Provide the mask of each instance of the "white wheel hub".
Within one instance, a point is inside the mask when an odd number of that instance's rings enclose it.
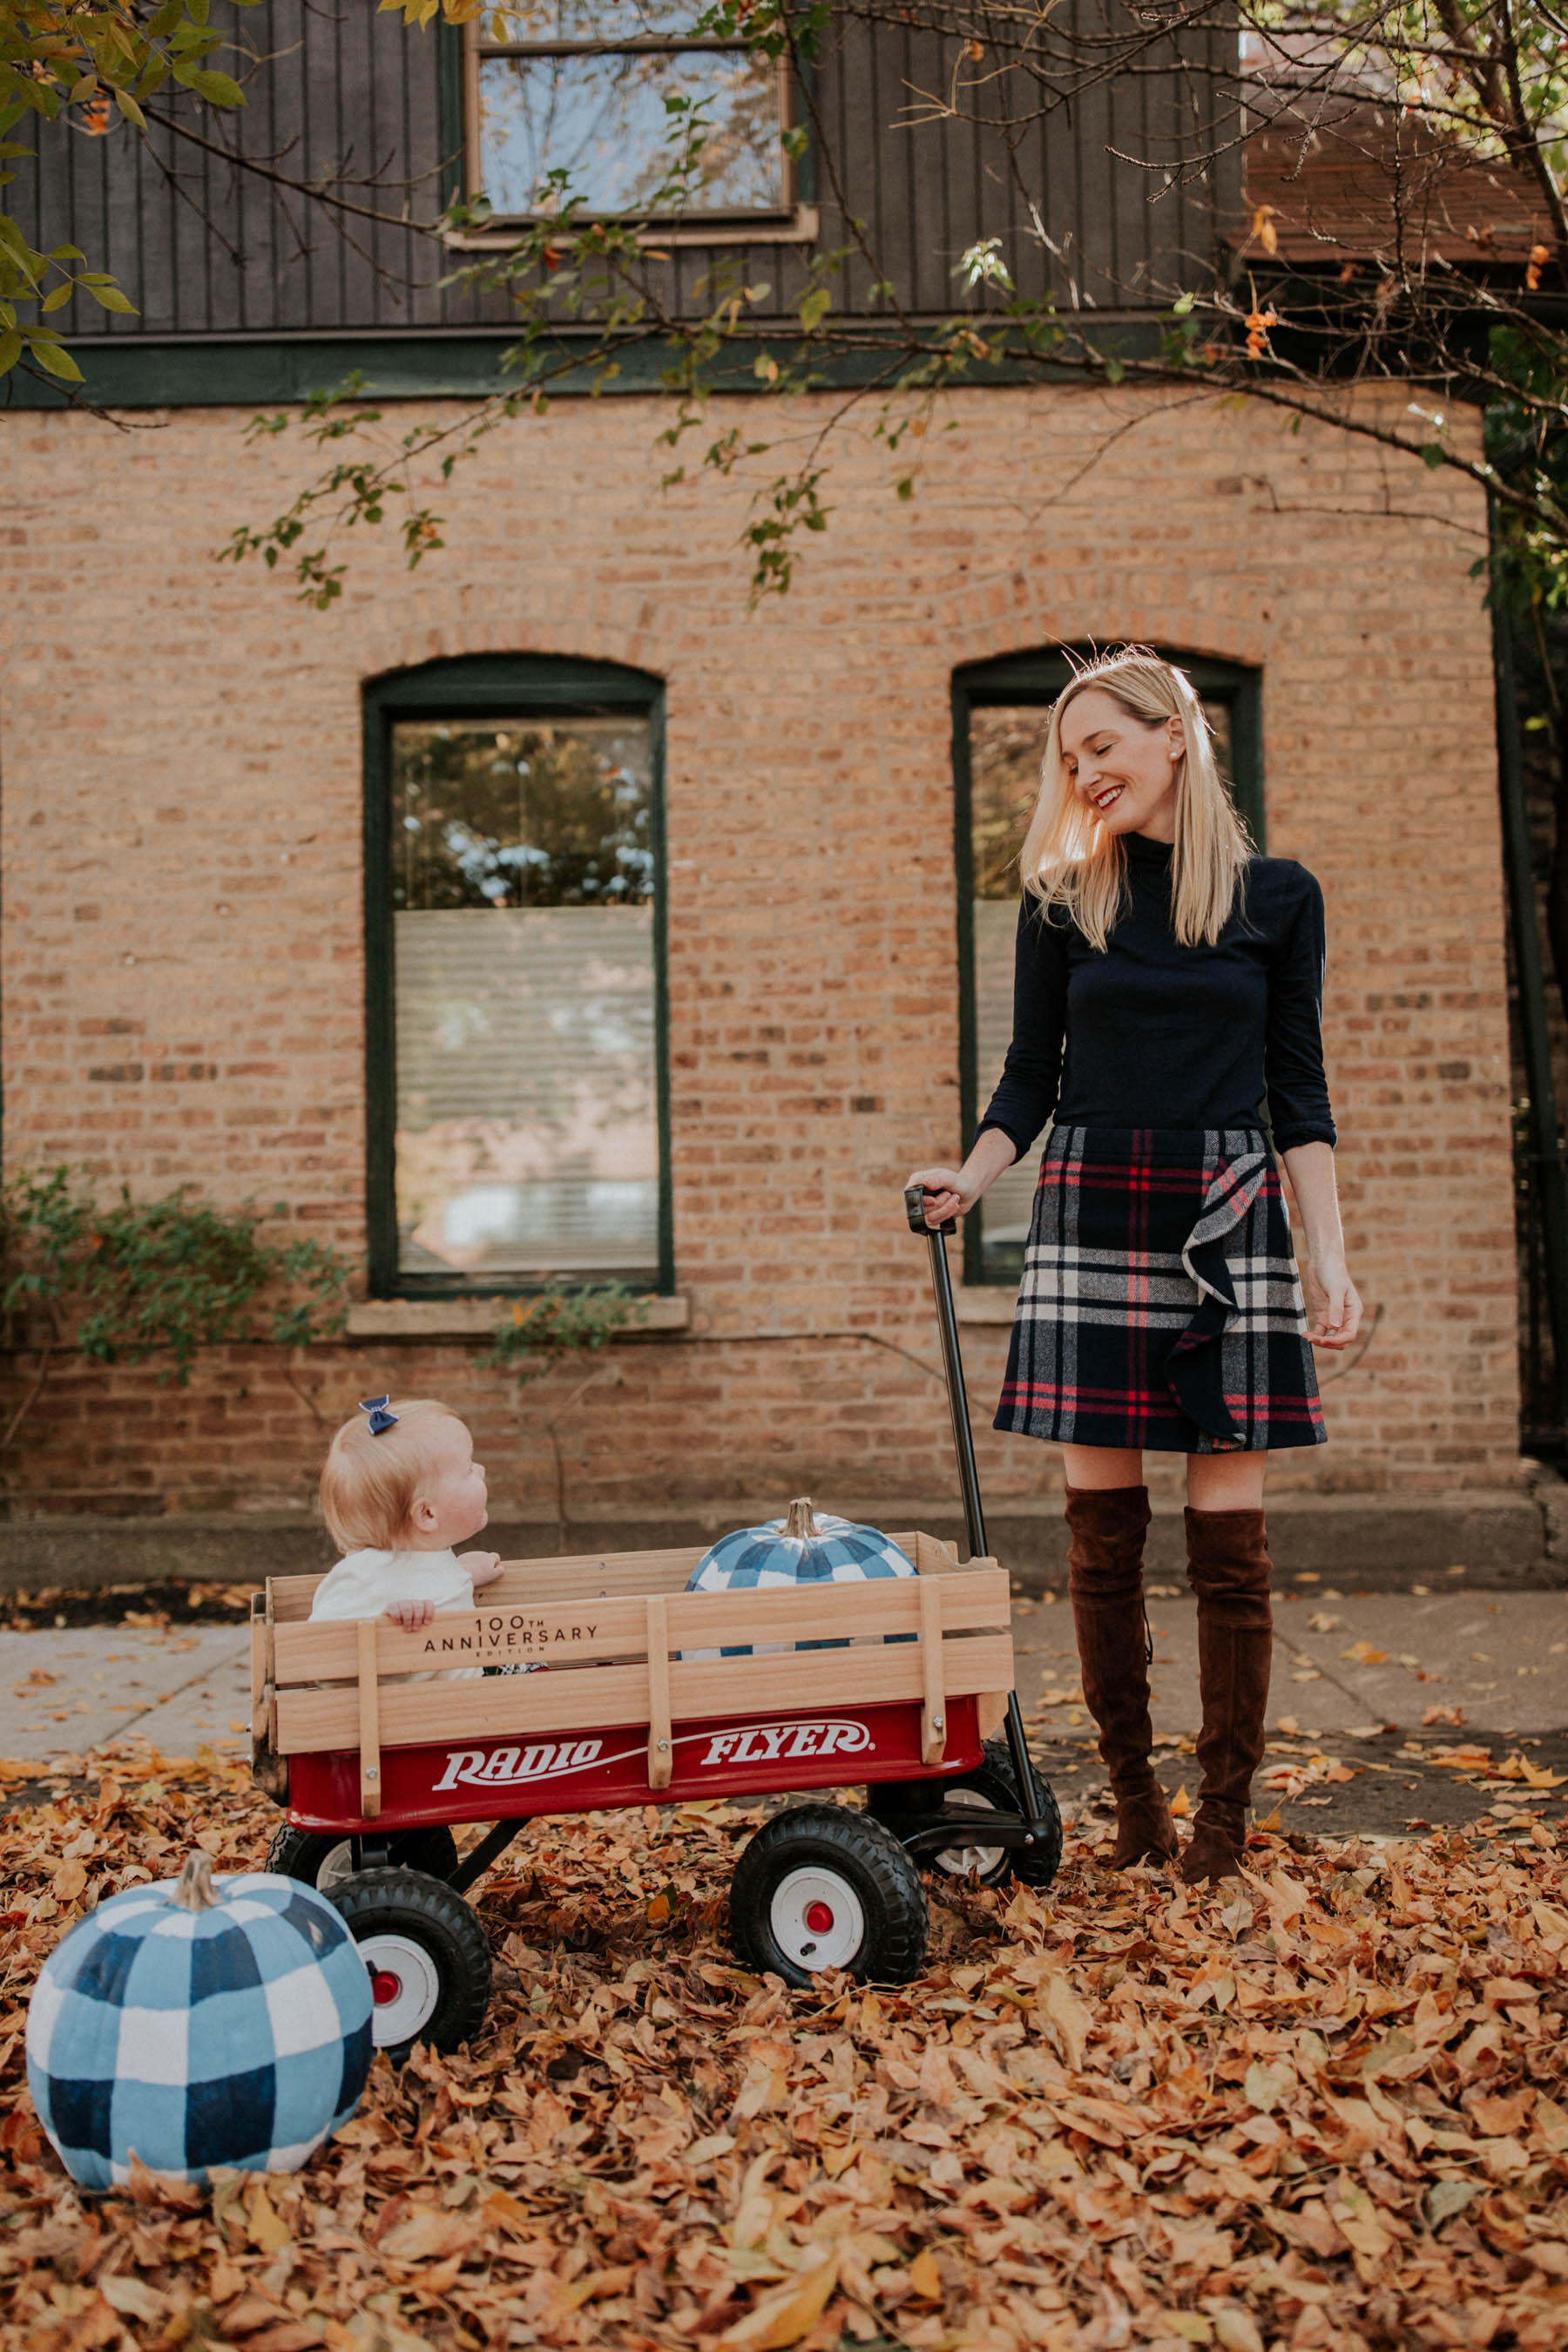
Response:
[[[358,1949],[370,1975],[373,1998],[373,2041],[376,2047],[393,2047],[417,2039],[438,2006],[441,1988],[438,1971],[429,1951],[413,1938],[388,1931],[377,1931],[358,1940]]]
[[[794,1964],[811,1972],[851,1967],[860,1955],[866,1934],[865,1914],[860,1900],[849,1880],[827,1865],[815,1863],[789,1872],[774,1889],[770,1905],[770,1927],[775,1946]]]
[[[942,1850],[935,1857],[937,1866],[953,1876],[963,1876],[973,1870],[984,1880],[1005,1860],[1006,1848],[968,1843]],[[959,1787],[946,1793],[943,1810],[990,1813],[997,1810],[991,1801],[979,1790]]]
[[[323,1855],[317,1870],[316,1884],[318,1890],[323,1892],[333,1883],[351,1874],[353,1869],[352,1841],[345,1838],[333,1844]]]

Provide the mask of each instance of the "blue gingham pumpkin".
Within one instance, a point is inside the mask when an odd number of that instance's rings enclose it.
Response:
[[[373,2056],[371,1986],[367,1968],[339,1915],[322,1896],[287,1876],[248,1872],[214,1883],[206,1856],[193,1854],[179,1880],[131,1888],[100,1904],[70,1929],[47,1958],[32,1995],[26,2036],[28,2084],[41,2124],[75,2181],[100,2190],[126,2181],[132,2152],[151,2171],[202,2181],[212,2166],[273,2171],[296,2170],[355,2109]]]
[[[710,1548],[689,1580],[688,1591],[735,1591],[914,1577],[915,1565],[890,1538],[869,1527],[830,1515],[815,1515],[808,1497],[792,1502],[785,1518],[728,1533]],[[712,1650],[682,1650],[683,1660],[767,1654],[796,1647],[801,1650],[848,1646],[844,1640],[797,1643],[764,1643]],[[913,1640],[914,1635],[889,1635],[888,1641]]]

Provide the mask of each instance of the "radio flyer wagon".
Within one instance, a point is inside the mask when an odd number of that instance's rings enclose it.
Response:
[[[721,1593],[685,1591],[698,1549],[510,1561],[473,1613],[444,1614],[413,1633],[385,1620],[310,1622],[316,1577],[274,1578],[252,1604],[253,1778],[288,1811],[268,1866],[320,1887],[344,1916],[372,1972],[376,2043],[400,2053],[419,2040],[450,2050],[477,2033],[489,2001],[490,1947],[466,1894],[531,1819],[620,1806],[864,1786],[867,1810],[815,1802],[782,1811],[743,1846],[731,1884],[730,1932],[742,1958],[798,1986],[829,1968],[885,1982],[908,1981],[922,1966],[929,1919],[918,1864],[1048,1885],[1060,1861],[1061,1822],[1054,1797],[1031,1763],[1013,1685],[1008,1578],[986,1550],[944,1238],[927,1234],[972,1558],[917,1531],[894,1538],[916,1565],[916,1578]],[[408,1679],[456,1667],[543,1664],[550,1672],[463,1680]],[[472,1822],[493,1825],[460,1861],[452,1831]],[[911,1230],[926,1233],[919,1189],[905,1195]]]

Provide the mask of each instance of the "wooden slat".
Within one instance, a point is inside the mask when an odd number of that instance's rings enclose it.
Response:
[[[618,1726],[646,1726],[648,1680],[646,1665],[607,1666],[580,1675],[555,1674],[472,1682],[383,1683],[380,1695],[382,1745],[395,1746],[515,1736],[521,1738]],[[850,1705],[924,1700],[924,1675],[919,1647],[900,1644],[873,1648],[670,1664],[670,1707],[675,1721],[776,1712],[796,1715]],[[283,1691],[277,1699],[278,1747],[285,1754],[353,1749],[359,1738],[358,1698],[352,1685]],[[945,1697],[1007,1690],[1012,1684],[1013,1654],[1010,1634],[983,1633],[952,1639],[942,1644]]]
[[[563,1558],[522,1559],[504,1561],[501,1577],[485,1590],[485,1608],[546,1602],[568,1604],[585,1600],[682,1591],[705,1554],[704,1548],[691,1548]],[[952,1547],[917,1531],[894,1533],[889,1538],[912,1559],[921,1573],[969,1574],[998,1566],[994,1558],[981,1558],[959,1564]],[[321,1575],[269,1579],[276,1620],[280,1623],[306,1621]]]
[[[1007,1627],[1011,1612],[1007,1580],[994,1567],[987,1574],[942,1574],[913,1580],[762,1591],[663,1596],[670,1641],[676,1649],[778,1641],[870,1640],[881,1635],[919,1633],[925,1622],[920,1593],[929,1589],[943,1631],[950,1633]],[[382,1675],[447,1670],[486,1661],[515,1663],[536,1654],[552,1664],[575,1665],[599,1659],[646,1655],[647,1595],[601,1601],[588,1607],[530,1606],[526,1610],[491,1606],[488,1591],[480,1611],[446,1612],[420,1633],[405,1633],[385,1618],[374,1620]],[[286,1624],[277,1633],[277,1675],[284,1687],[348,1679],[360,1671],[353,1620]],[[480,1647],[491,1618],[523,1615],[535,1644],[510,1653]],[[467,1651],[431,1649],[430,1643],[468,1639]]]
[[[277,1627],[271,1594],[268,1587],[265,1610],[265,1633],[267,1738],[269,1745],[276,1753],[278,1723],[277,1709],[277,1668],[276,1647]]]
[[[253,1755],[265,1744],[268,1727],[267,1695],[267,1648],[266,1594],[260,1591],[252,1596],[249,1640],[250,1684],[250,1727]]]
[[[931,1767],[942,1761],[946,1747],[944,1671],[946,1645],[942,1637],[942,1594],[939,1577],[922,1577],[916,1587],[920,1606],[921,1656],[922,1684],[921,1751],[923,1762]]]
[[[668,1617],[668,1602],[664,1595],[649,1596],[645,1604],[648,1694],[648,1784],[655,1792],[668,1788],[673,1768],[672,1730],[670,1703],[670,1665]]]
[[[356,1696],[357,1703],[361,1814],[365,1818],[374,1818],[381,1810],[381,1768],[380,1697],[376,1650],[377,1620],[362,1620],[357,1626],[359,1672]]]
[[[513,1559],[504,1563],[501,1578],[486,1589],[487,1606],[542,1601],[562,1601],[647,1593],[651,1591],[680,1591],[704,1555],[704,1547],[689,1547],[637,1552]],[[307,1618],[321,1576],[299,1576],[273,1580],[279,1620],[295,1622]]]

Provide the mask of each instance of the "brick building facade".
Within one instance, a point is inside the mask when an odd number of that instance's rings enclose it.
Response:
[[[340,1345],[212,1350],[185,1391],[138,1371],[68,1365],[50,1384],[10,1465],[13,1514],[305,1507],[331,1425],[375,1389],[442,1394],[472,1420],[500,1512],[552,1510],[557,1461],[577,1516],[787,1498],[864,1505],[950,1495],[951,1458],[933,1350],[921,1252],[903,1229],[898,1192],[910,1165],[959,1150],[958,983],[950,679],[962,665],[1063,641],[1146,639],[1258,671],[1268,848],[1310,865],[1328,902],[1327,1051],[1351,1262],[1373,1324],[1364,1349],[1324,1369],[1329,1446],[1283,1457],[1277,1481],[1332,1490],[1500,1487],[1520,1476],[1509,1067],[1490,644],[1470,566],[1485,528],[1479,498],[1451,474],[1399,477],[1371,443],[1196,398],[1054,388],[959,394],[905,505],[868,439],[841,449],[827,486],[834,514],[787,598],[748,611],[739,484],[663,489],[655,400],[568,401],[503,433],[443,498],[448,548],[409,575],[391,543],[359,546],[342,604],[311,613],[277,578],[208,562],[233,524],[284,504],[302,460],[290,438],[244,445],[245,409],[177,409],[129,438],[87,417],[39,411],[11,425],[21,502],[4,607],[3,1034],[6,1164],[75,1162],[143,1193],[189,1180],[221,1201],[286,1201],[288,1223],[366,1258],[362,696],[366,681],[460,655],[531,652],[628,665],[664,684],[672,1303],[639,1335],[526,1390],[479,1363],[474,1309],[427,1298],[363,1304]],[[1044,1496],[1061,1477],[1056,1452],[987,1430],[1005,1344],[995,1289],[965,1295],[965,1334],[988,1494]],[[29,1368],[11,1359],[3,1392],[15,1401]]]

